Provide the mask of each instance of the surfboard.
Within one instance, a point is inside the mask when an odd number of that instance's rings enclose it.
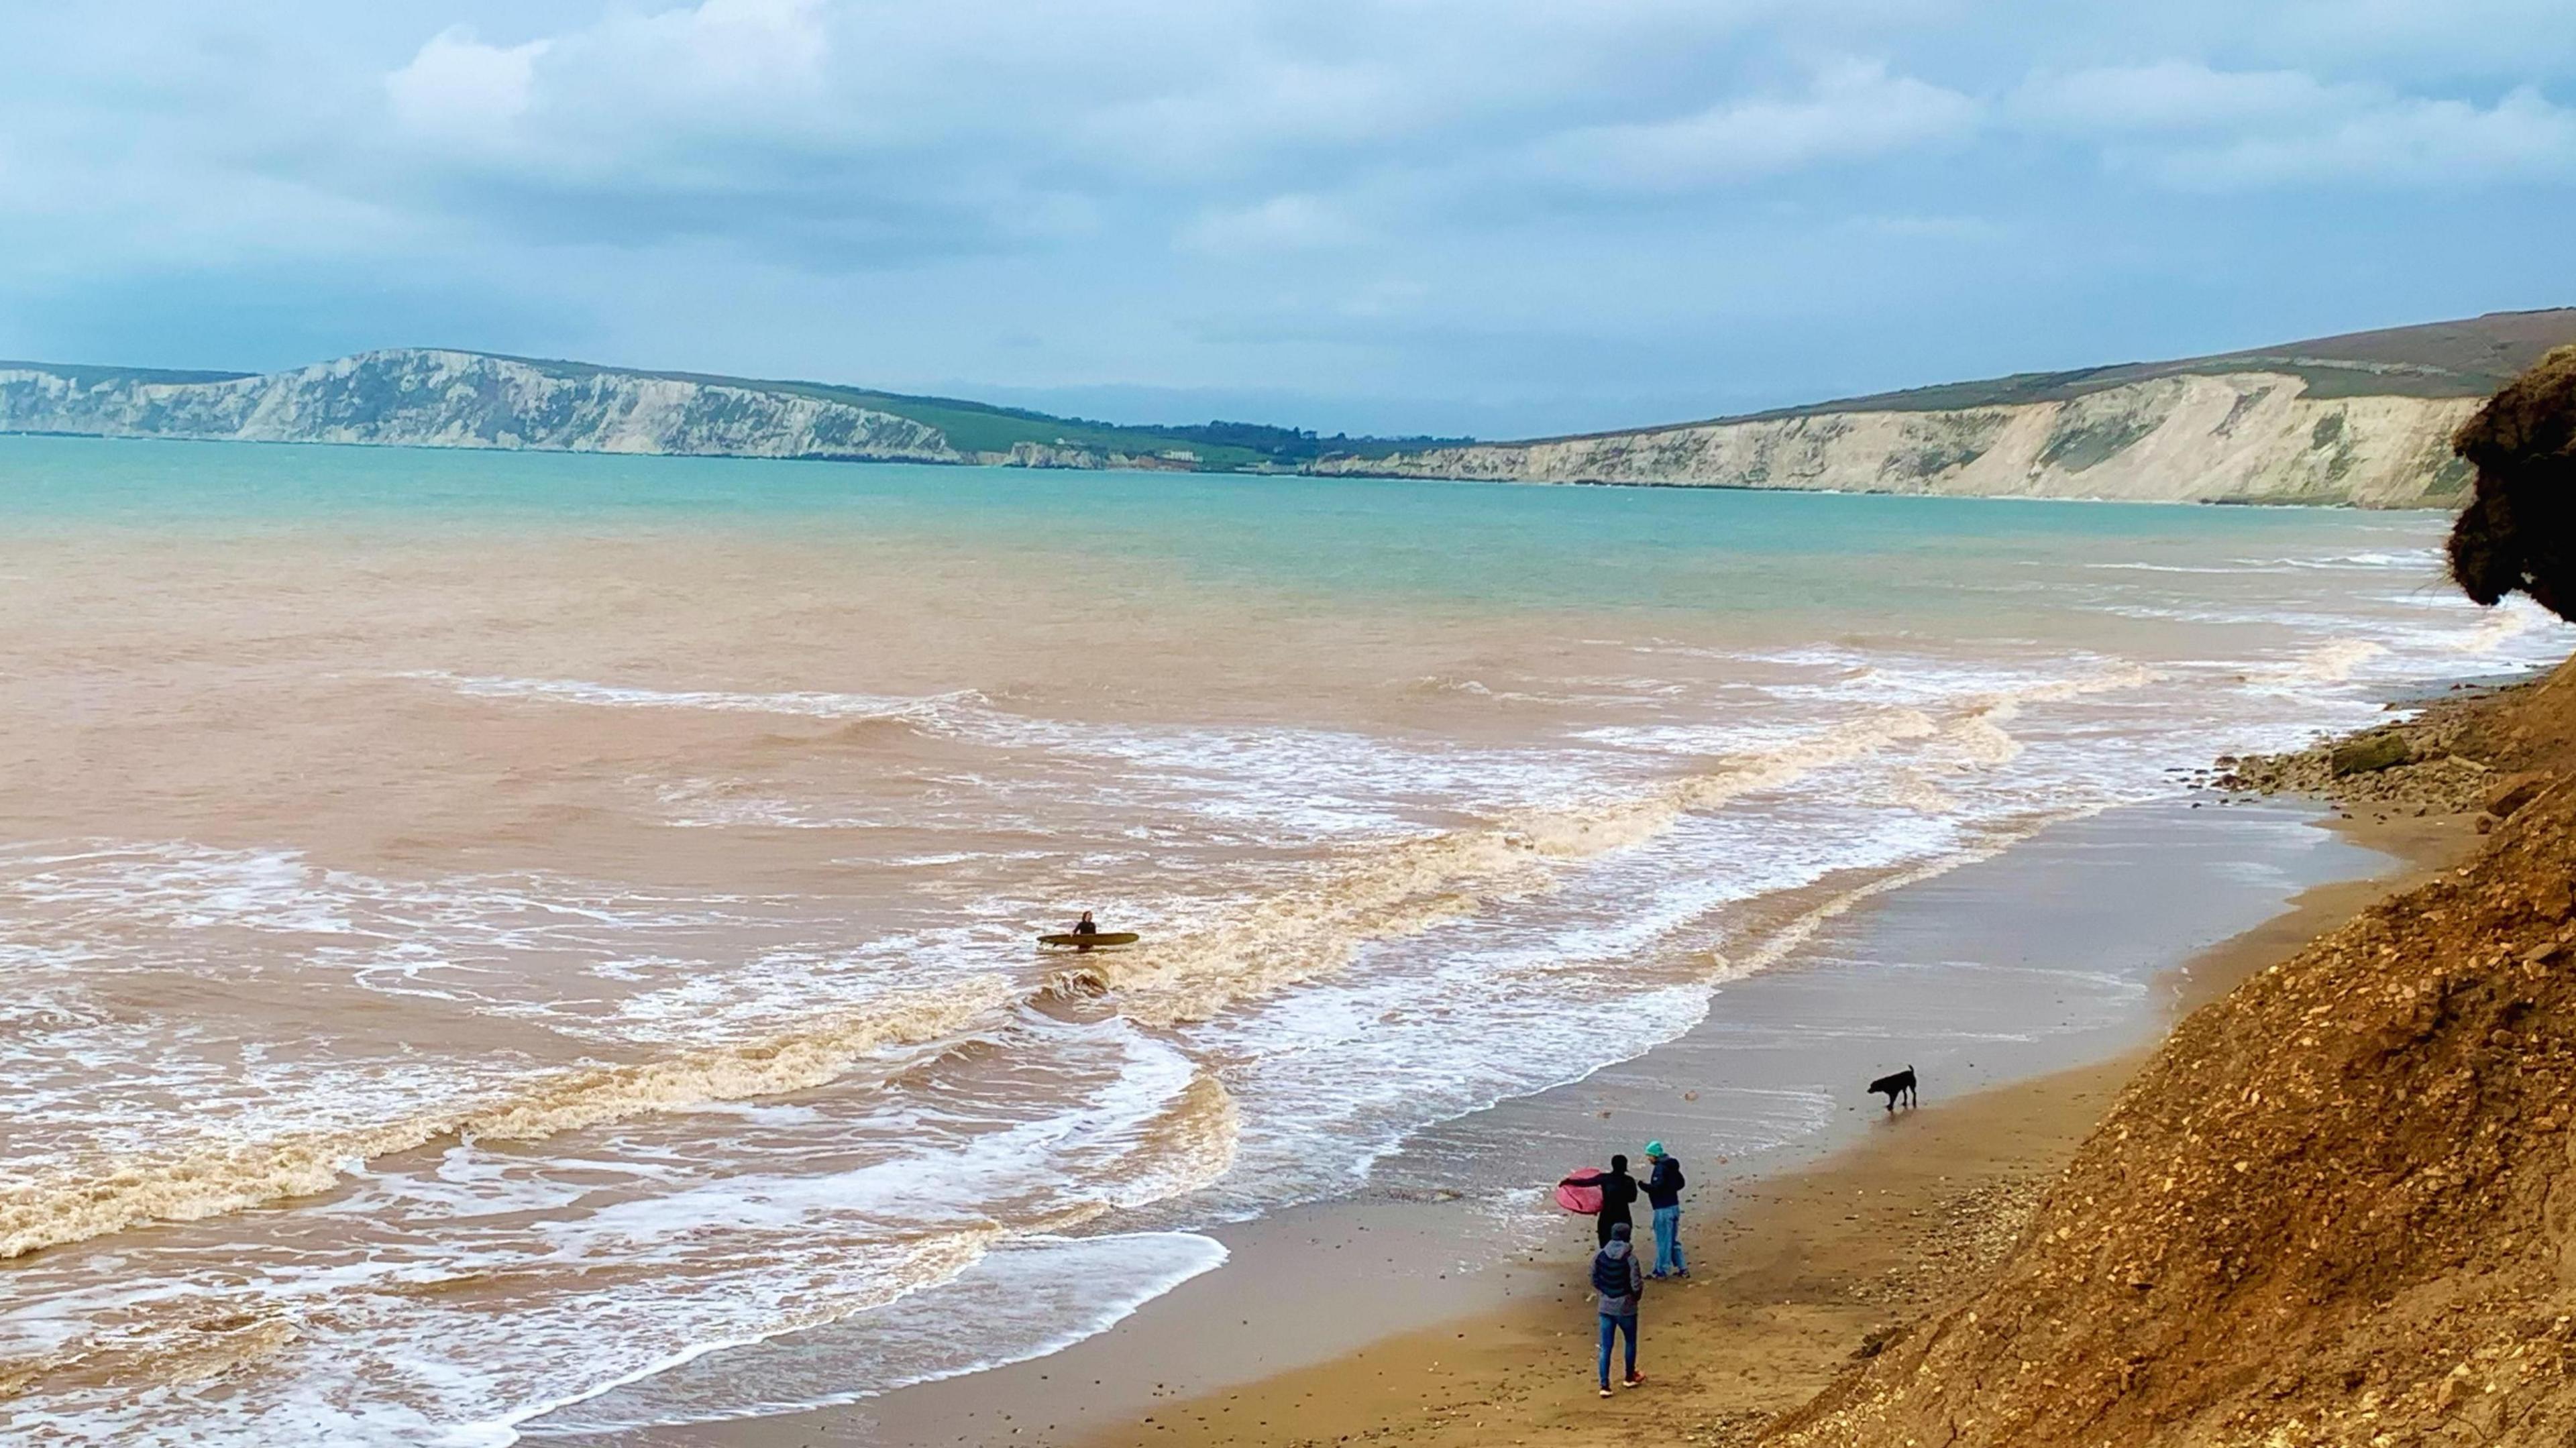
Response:
[[[1053,934],[1040,936],[1040,944],[1051,946],[1101,946],[1134,944],[1140,937],[1136,932],[1104,932],[1093,934]]]

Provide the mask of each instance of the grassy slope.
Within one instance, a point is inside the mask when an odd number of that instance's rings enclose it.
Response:
[[[1017,443],[1060,444],[1141,456],[1181,450],[1195,454],[1205,467],[1238,468],[1297,461],[1297,456],[1283,457],[1277,445],[1257,448],[1210,438],[1207,427],[1111,424],[953,398],[901,394],[811,381],[754,379],[684,372],[639,371],[548,359],[515,359],[560,376],[637,375],[795,395],[887,412],[939,428],[957,449],[968,452],[1006,452]],[[1376,456],[1422,445],[1432,439],[1335,439],[1332,450]],[[1250,429],[1277,432],[1279,444],[1295,436],[1287,430]],[[1295,450],[1312,456],[1311,446]]]
[[[721,375],[615,368],[551,359],[510,359],[522,361],[558,376],[635,375],[793,395],[887,412],[939,428],[960,452],[1006,452],[1017,443],[1064,444],[1137,455],[1188,449],[1215,466],[1249,466],[1261,460],[1261,455],[1245,448],[1222,449],[1195,443],[1178,434],[1153,428],[1110,425],[951,398],[906,395],[810,381],[751,379]]]
[[[2491,313],[2475,318],[2340,335],[2204,357],[2009,376],[1915,388],[1692,422],[1578,435],[1583,438],[1631,436],[1674,428],[1868,411],[1921,412],[2063,400],[2155,377],[2263,371],[2297,374],[2314,397],[2388,396],[2485,397],[2555,346],[2576,344],[2576,307],[2538,311]]]
[[[132,383],[137,384],[174,384],[211,383],[237,380],[258,374],[223,371],[196,371],[81,364],[63,364],[8,360],[0,360],[0,371],[21,370],[38,372],[71,379],[81,385]]]

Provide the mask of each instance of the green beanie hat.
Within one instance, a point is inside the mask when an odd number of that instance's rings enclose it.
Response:
[[[1658,1140],[1649,1142],[1645,1148],[1646,1155],[1650,1157],[1659,1158],[1666,1155],[1664,1144]]]

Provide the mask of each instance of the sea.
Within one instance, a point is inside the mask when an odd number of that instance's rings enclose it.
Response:
[[[2571,633],[2525,604],[2479,610],[2443,581],[2440,514],[0,437],[0,1398],[13,1431],[39,1443],[496,1445],[844,1403],[1076,1343],[1225,1259],[1209,1228],[1344,1194],[1421,1132],[1594,1073],[1695,1027],[1825,913],[2089,815],[2184,794],[2213,759],[2368,725],[2391,699],[2563,658]],[[794,1382],[703,1369],[723,1353],[828,1331],[831,1371]],[[1713,1158],[1816,1130],[1832,1103],[1771,1103],[1696,1145]],[[1086,910],[1139,945],[1075,954],[1036,943]],[[1538,1211],[1536,1182],[1487,1205]]]

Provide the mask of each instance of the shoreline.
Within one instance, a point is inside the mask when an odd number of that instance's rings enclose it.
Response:
[[[1768,1149],[1713,1161],[1682,1150],[1695,1182],[1685,1239],[1704,1272],[1648,1307],[1646,1371],[1681,1349],[1742,1358],[1723,1388],[1736,1408],[1694,1401],[1693,1410],[1767,1416],[1809,1397],[1899,1295],[1918,1300],[1942,1274],[2001,1250],[1977,1229],[2080,1141],[2125,1078],[2184,1013],[2470,837],[2458,819],[2354,823],[2312,804],[2190,810],[2179,797],[2054,825],[1991,856],[1867,901],[1764,973],[1722,986],[1710,1019],[1683,1036],[1576,1082],[1430,1129],[1356,1194],[1208,1231],[1230,1252],[1227,1263],[1143,1304],[1109,1329],[1049,1354],[837,1405],[767,1417],[580,1435],[535,1429],[531,1440],[625,1445],[870,1443],[881,1444],[1377,1441],[1439,1430],[1471,1400],[1524,1427],[1562,1410],[1569,1432],[1601,1407],[1588,1385],[1591,1317],[1563,1301],[1590,1234],[1442,1186],[1442,1164],[1468,1163],[1482,1186],[1529,1180],[1594,1132],[1694,1140],[1676,1085],[1785,1048],[1842,1053],[1826,1074],[1856,1091],[1861,1060],[1818,1010],[1906,1018],[1908,1002],[1850,990],[1865,958],[2005,947],[2026,934],[2079,951],[2085,911],[2136,909],[2154,943],[2139,979],[2089,986],[2128,1004],[2107,1022],[2004,1039],[2039,1006],[1992,982],[1973,986],[1992,998],[1952,1025],[1988,1034],[1974,1061],[1926,1067],[1933,1103],[1888,1123],[1848,1102]],[[1939,1232],[1812,1231],[1817,1206],[1850,1180],[1905,1181],[1909,1228],[1937,1215]],[[2180,859],[2128,905],[2087,890]],[[1733,1019],[1749,1013],[1795,1029],[1778,1041],[1748,1041]],[[1920,982],[1912,1016],[1940,1018],[1947,977]],[[1866,1298],[1817,1301],[1818,1271]],[[1764,1268],[1713,1267],[1752,1255]],[[2270,884],[2224,883],[2273,871]]]
[[[1686,1213],[1685,1248],[1701,1266],[1688,1284],[1649,1284],[1643,1328],[1645,1388],[1605,1404],[1592,1389],[1592,1317],[1578,1259],[1559,1253],[1557,1282],[1544,1300],[1385,1339],[1347,1357],[1227,1389],[1064,1440],[1077,1445],[1403,1443],[1428,1448],[1506,1443],[1624,1443],[1649,1430],[1694,1443],[1749,1443],[1775,1416],[1804,1404],[1894,1330],[1971,1287],[2014,1246],[2038,1198],[2179,1019],[2386,896],[2408,888],[2464,859],[2478,839],[2463,816],[2378,821],[2327,819],[2324,826],[2387,857],[2387,870],[2308,886],[2269,920],[2197,953],[2173,974],[2171,1014],[2149,1042],[2102,1059],[1936,1102],[1794,1169],[1732,1183],[1722,1204]]]

